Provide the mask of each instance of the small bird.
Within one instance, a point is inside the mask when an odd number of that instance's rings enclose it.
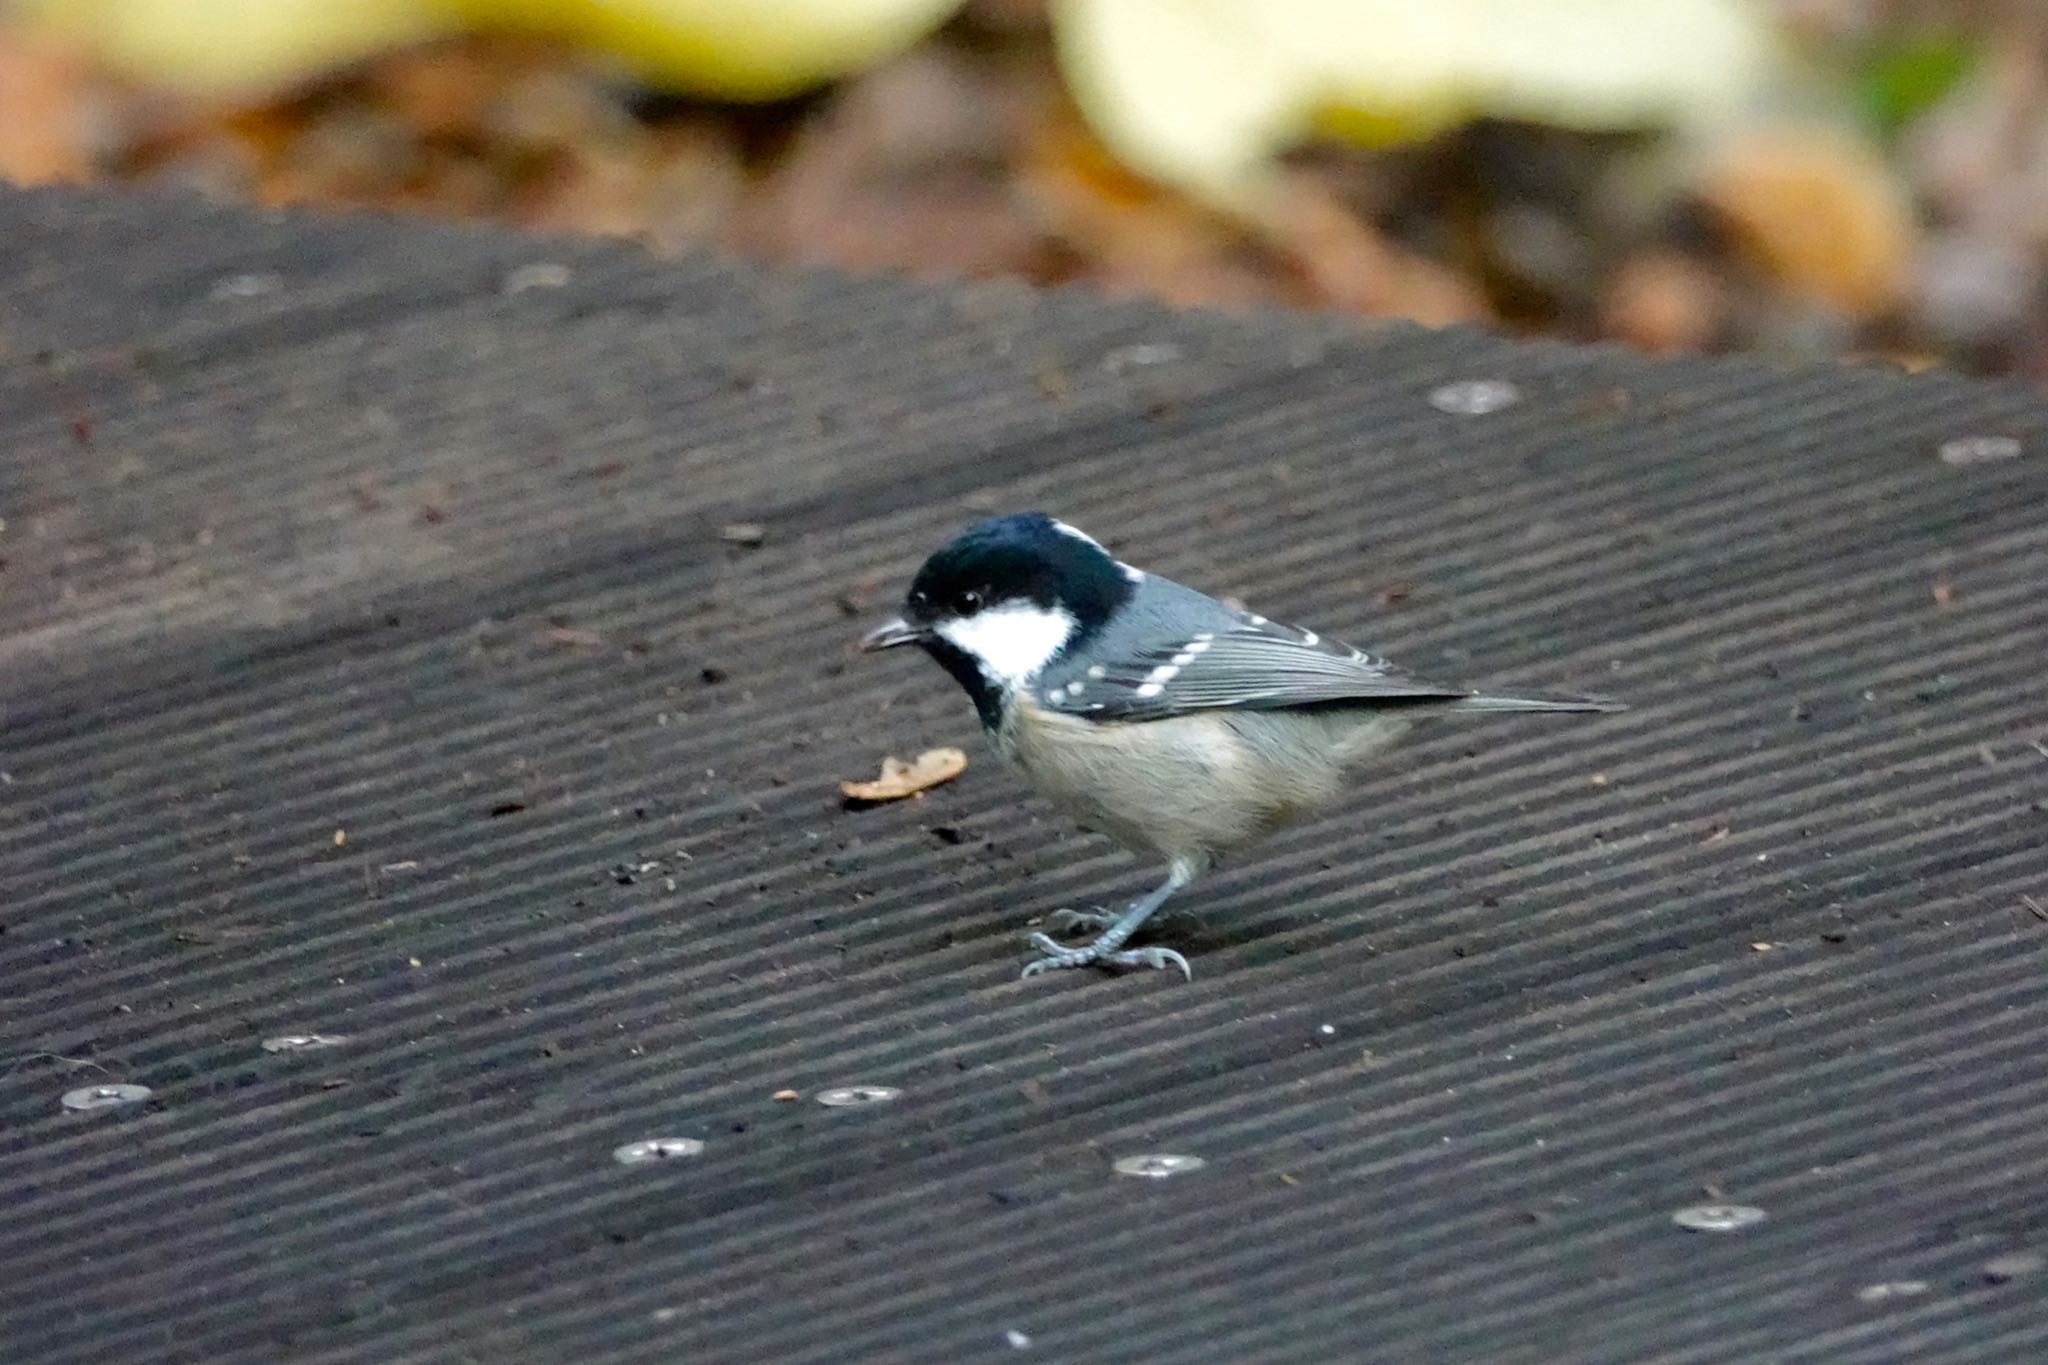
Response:
[[[1081,966],[1175,968],[1192,978],[1184,955],[1163,947],[1126,948],[1127,941],[1166,900],[1221,861],[1287,822],[1333,803],[1362,762],[1397,740],[1413,721],[1442,714],[1616,711],[1616,702],[1576,696],[1493,696],[1425,680],[1344,644],[1237,609],[1178,583],[1122,563],[1084,531],[1036,512],[992,517],[968,529],[925,561],[910,587],[904,613],[863,637],[866,651],[919,645],[967,691],[997,752],[1036,790],[1085,826],[1167,866],[1165,882],[1117,915],[1055,911],[1054,928],[1099,928],[1093,942],[1067,947],[1041,932],[1027,939],[1038,955],[1023,975]]]

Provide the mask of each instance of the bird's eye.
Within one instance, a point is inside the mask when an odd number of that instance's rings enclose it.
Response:
[[[961,592],[957,599],[957,607],[961,614],[965,615],[974,613],[980,610],[983,604],[983,594],[976,590],[969,589]]]

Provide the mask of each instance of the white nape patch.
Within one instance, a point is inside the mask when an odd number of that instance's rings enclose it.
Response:
[[[1320,642],[1320,638],[1317,633],[1311,630],[1304,630],[1302,633],[1303,644],[1309,646],[1315,646]]]
[[[1055,520],[1052,525],[1059,532],[1081,541],[1106,554],[1106,549],[1097,541],[1086,533],[1071,525],[1062,521]]]
[[[1248,623],[1256,627],[1262,627],[1269,624],[1268,619],[1261,615],[1254,614],[1247,617]]]
[[[1021,687],[1034,676],[1069,642],[1077,624],[1071,614],[1061,609],[1043,607],[1027,602],[1010,602],[986,609],[972,616],[951,619],[935,624],[934,631],[949,643],[975,659],[989,682],[1011,687]]]
[[[1055,531],[1081,541],[1107,556],[1108,552],[1102,544],[1080,529],[1062,521],[1056,520],[1052,522]],[[1118,567],[1129,581],[1135,584],[1145,581],[1146,575],[1142,570],[1121,561],[1116,561]]]

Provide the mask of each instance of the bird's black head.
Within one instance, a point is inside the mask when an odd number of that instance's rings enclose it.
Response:
[[[1039,512],[992,517],[968,529],[926,561],[912,582],[903,618],[872,632],[864,643],[871,650],[913,643],[923,646],[970,692],[985,723],[997,722],[1003,693],[1025,683],[1055,657],[1095,634],[1129,598],[1139,577],[1084,533]]]
[[[996,516],[974,525],[928,559],[914,579],[907,600],[908,618],[929,626],[950,619],[972,618],[984,612],[1031,608],[1070,615],[1080,632],[1095,632],[1132,593],[1131,575],[1099,544],[1081,532],[1040,512]]]

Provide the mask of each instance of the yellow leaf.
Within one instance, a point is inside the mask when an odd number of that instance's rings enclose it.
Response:
[[[1368,142],[1414,139],[1482,114],[1598,129],[1713,121],[1742,106],[1777,69],[1777,35],[1755,0],[1198,0],[1055,0],[1054,17],[1060,60],[1076,99],[1098,134],[1135,169],[1217,200],[1243,200],[1276,154],[1317,130]]]
[[[102,61],[135,79],[209,95],[237,95],[274,88],[400,45],[453,32],[457,21],[442,0],[174,0],[28,0],[22,9],[30,20],[81,42]]]
[[[103,61],[137,78],[207,94],[243,94],[279,87],[387,49],[469,28],[517,30],[556,37],[608,52],[653,83],[727,98],[765,99],[785,96],[864,66],[919,39],[955,9],[961,0],[24,0],[33,19],[84,41]]]
[[[614,54],[649,82],[717,97],[753,100],[783,97],[863,67],[922,38],[957,7],[961,0],[452,0],[478,28],[510,28],[563,37]]]

